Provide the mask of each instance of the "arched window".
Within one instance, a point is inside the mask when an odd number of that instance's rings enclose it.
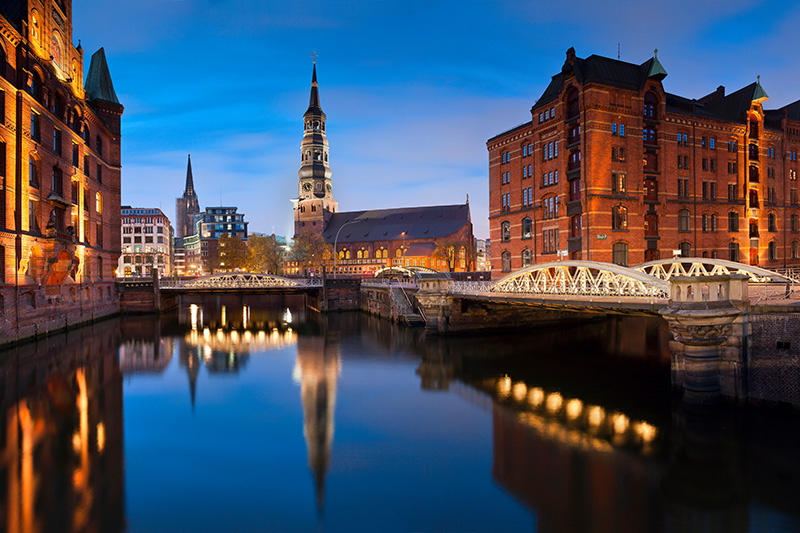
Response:
[[[363,257],[364,259],[368,259],[370,257],[370,253],[368,249],[364,249],[363,252]]]
[[[750,160],[754,161],[758,161],[759,159],[759,152],[757,144],[751,142],[748,146],[748,156]]]
[[[613,245],[612,250],[612,262],[619,265],[624,266],[628,266],[628,247],[627,243],[622,242],[618,242]]]
[[[358,250],[356,254],[356,258],[358,259],[362,259],[363,257],[363,252],[362,250]]]
[[[96,192],[96,214],[101,216],[103,208],[102,201],[102,196],[100,192]]]
[[[403,251],[402,247],[398,247],[395,252],[395,256],[398,258],[402,257],[403,253]]]
[[[510,230],[510,222],[508,221],[503,221],[501,225],[501,242],[506,242],[510,240],[511,231]]]
[[[38,72],[34,71],[31,79],[30,94],[38,101],[42,101],[42,80]]]
[[[522,239],[532,239],[532,221],[530,217],[525,217],[522,221]]]
[[[582,228],[582,219],[581,215],[574,215],[570,217],[570,237],[573,238],[580,237]]]
[[[102,140],[99,134],[96,137],[96,146],[95,148],[98,155],[102,158],[103,156],[103,151]]]
[[[612,230],[628,230],[627,219],[627,208],[620,205],[616,206],[612,209]]]
[[[524,267],[529,266],[533,264],[533,254],[531,250],[529,249],[525,249],[522,253],[522,266]]]
[[[800,259],[800,244],[797,240],[793,240],[791,244],[791,259],[796,260],[796,259]]]
[[[749,237],[751,238],[755,238],[759,237],[759,229],[758,224],[756,219],[750,219],[749,224]]]
[[[737,262],[739,261],[739,246],[738,242],[732,241],[729,245],[729,260]]]
[[[579,115],[579,97],[577,89],[573,88],[569,92],[567,96],[567,119],[573,118]]]
[[[749,170],[749,180],[752,182],[759,182],[759,172],[758,167],[754,165],[750,165]]]
[[[502,270],[504,272],[511,272],[511,254],[509,251],[505,251],[501,254]]]
[[[771,261],[777,261],[777,245],[775,241],[770,241],[768,245],[768,259]]]
[[[680,242],[679,248],[681,252],[681,257],[691,257],[691,245],[689,242],[685,241],[681,243]]]
[[[758,119],[753,116],[750,120],[750,126],[749,139],[758,139],[759,135],[759,128]]]
[[[645,95],[644,100],[644,117],[646,118],[657,119],[657,113],[658,99],[656,95],[652,91],[648,91]]]
[[[690,217],[690,211],[687,209],[681,209],[678,213],[678,228],[679,232],[688,232],[691,230]]]
[[[771,232],[776,232],[777,230],[777,218],[775,214],[771,212],[768,216],[768,231]]]

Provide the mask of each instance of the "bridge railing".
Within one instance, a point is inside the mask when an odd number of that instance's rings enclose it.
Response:
[[[361,282],[362,287],[380,288],[397,287],[401,287],[405,289],[419,289],[419,285],[417,281],[413,279],[409,280],[388,280],[382,279],[366,280],[366,279]]]
[[[244,276],[215,276],[185,280],[168,278],[160,278],[159,283],[159,288],[164,290],[177,289],[259,289],[282,288],[317,288],[322,286],[322,278],[295,278],[291,279],[271,276],[246,275]]]

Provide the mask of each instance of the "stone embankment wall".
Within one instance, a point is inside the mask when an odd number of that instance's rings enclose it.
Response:
[[[792,307],[779,308],[774,306],[767,307],[753,306],[749,318],[751,333],[748,378],[749,399],[754,402],[785,403],[800,408],[800,308]]]
[[[350,278],[338,279],[327,278],[325,281],[325,296],[327,299],[327,311],[348,310],[358,310],[360,307],[360,296],[361,278]]]
[[[118,293],[114,282],[98,282],[89,284],[67,284],[60,286],[55,290],[54,286],[42,287],[35,285],[28,285],[16,287],[0,288],[0,346],[16,343],[28,339],[46,335],[119,313],[120,305]]]

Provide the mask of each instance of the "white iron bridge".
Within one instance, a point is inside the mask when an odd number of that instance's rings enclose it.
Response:
[[[791,280],[784,275],[754,266],[716,259],[696,258],[677,258],[646,263],[632,267],[625,267],[614,264],[590,261],[565,260],[534,265],[517,270],[494,282],[451,281],[446,285],[448,295],[500,301],[536,302],[569,306],[642,309],[656,310],[669,302],[670,292],[669,278],[676,276],[703,277],[730,274],[744,274],[750,276],[751,283],[785,284]]]
[[[176,280],[168,278],[159,279],[159,286],[160,290],[187,292],[226,292],[230,291],[243,292],[252,291],[256,292],[265,291],[292,291],[322,288],[322,278],[305,278],[295,279],[265,274],[247,273],[226,273],[186,280]]]

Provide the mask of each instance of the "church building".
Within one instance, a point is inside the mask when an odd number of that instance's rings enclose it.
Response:
[[[385,267],[394,266],[425,268],[438,271],[471,271],[475,269],[474,240],[468,200],[465,204],[340,212],[333,196],[332,172],[329,163],[329,148],[326,132],[326,116],[320,105],[316,68],[314,63],[309,106],[304,115],[304,134],[301,146],[301,164],[298,183],[298,196],[293,202],[295,236],[307,230],[319,234],[336,249],[336,272],[369,275]],[[452,261],[433,255],[438,245],[448,245],[458,249]]]

